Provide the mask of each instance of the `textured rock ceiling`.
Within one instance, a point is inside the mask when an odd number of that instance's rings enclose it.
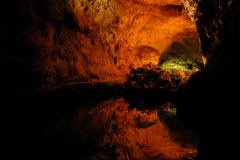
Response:
[[[7,16],[17,21],[12,21],[5,17],[6,25],[3,29],[9,34],[3,34],[1,41],[4,41],[4,59],[3,67],[11,65],[11,74],[10,78],[16,79],[15,75],[22,75],[19,81],[25,85],[38,85],[47,86],[54,83],[59,83],[59,84],[77,81],[104,80],[109,80],[118,77],[124,77],[132,68],[136,68],[149,63],[158,64],[161,54],[171,46],[175,42],[183,44],[188,41],[192,47],[190,51],[196,53],[186,53],[193,60],[201,61],[201,56],[198,54],[199,42],[195,27],[183,8],[180,0],[167,0],[163,1],[145,0],[85,0],[49,1],[45,0],[41,1],[34,0],[32,1],[16,1],[16,6],[9,5],[8,10],[2,10],[9,15]],[[5,62],[6,57],[12,62]],[[19,82],[15,80],[14,83]]]

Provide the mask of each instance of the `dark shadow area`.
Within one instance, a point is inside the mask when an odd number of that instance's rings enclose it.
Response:
[[[99,83],[92,86],[92,84],[84,84],[86,85],[77,84],[63,87],[57,90],[34,94],[29,95],[8,97],[2,96],[4,100],[1,109],[1,145],[4,146],[1,152],[1,157],[5,160],[11,160],[17,158],[28,160],[38,160],[42,159],[51,160],[67,159],[71,160],[78,159],[91,159],[96,157],[99,159],[116,159],[117,156],[115,151],[108,147],[104,148],[99,147],[101,140],[106,131],[105,125],[108,125],[108,121],[104,122],[107,117],[107,112],[101,115],[101,107],[112,110],[110,108],[116,106],[118,99],[124,97],[129,97],[124,104],[130,107],[129,111],[135,108],[140,111],[145,112],[145,110],[155,110],[161,106],[161,101],[156,101],[157,96],[151,98],[143,96],[131,97],[128,94],[126,88],[121,88],[118,84],[109,88],[108,85]],[[187,134],[193,138],[183,138],[188,132],[183,126],[179,127],[180,122],[176,118],[176,116],[166,118],[165,112],[161,112],[159,119],[165,123],[166,127],[169,126],[176,143],[191,144],[194,148],[195,139],[193,134]],[[109,101],[112,102],[112,105],[104,104]],[[137,105],[142,102],[142,106]],[[154,125],[150,122],[149,126]],[[118,133],[117,128],[114,132]],[[150,108],[148,104],[152,104]],[[156,94],[157,92],[150,92]],[[138,103],[131,103],[138,101]],[[108,135],[110,139],[112,137]]]
[[[162,71],[158,68],[141,68],[134,70],[125,83],[96,82],[94,83],[77,83],[64,86],[51,90],[33,91],[30,93],[25,93],[9,95],[1,95],[2,102],[1,113],[1,145],[5,147],[1,152],[1,156],[6,160],[11,160],[17,158],[33,160],[38,160],[42,159],[51,160],[67,159],[71,160],[76,159],[90,159],[96,157],[101,157],[98,159],[116,159],[117,153],[108,147],[104,148],[99,147],[100,140],[106,132],[106,126],[109,122],[106,119],[108,112],[101,115],[102,111],[98,107],[102,108],[110,109],[118,104],[118,99],[123,97],[124,101],[123,106],[129,105],[128,112],[132,112],[135,108],[144,115],[158,110],[159,119],[171,133],[170,135],[174,138],[174,143],[179,143],[183,146],[190,145],[194,148],[196,141],[196,136],[190,131],[185,128],[174,114],[170,117],[164,109],[167,102],[172,99],[170,94],[173,88],[177,88],[183,81],[177,72],[170,73]],[[147,117],[144,121],[139,119],[138,125],[144,128],[155,124],[155,121],[151,122]],[[115,120],[114,111],[109,110],[112,114],[111,119]],[[109,101],[114,104],[109,105],[105,105],[105,101]],[[169,76],[163,76],[163,72]],[[118,133],[118,128],[114,132]],[[145,85],[152,86],[147,88]],[[156,80],[162,76],[162,79]]]

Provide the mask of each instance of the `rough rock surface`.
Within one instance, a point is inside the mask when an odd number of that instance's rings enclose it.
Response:
[[[2,77],[3,88],[16,90],[16,86],[22,89],[37,87],[51,87],[55,85],[64,85],[70,82],[88,82],[92,80],[109,80],[124,76],[129,73],[131,69],[139,67],[150,62],[157,64],[162,52],[174,42],[179,40],[186,39],[194,40],[196,48],[199,48],[199,44],[195,27],[183,8],[180,0],[169,0],[156,2],[151,0],[146,1],[136,0],[131,1],[113,0],[104,1],[88,0],[59,0],[50,1],[46,0],[19,1],[15,0],[13,5],[9,2],[4,2],[1,11],[1,17],[3,20],[1,27],[1,59]],[[198,59],[202,59],[199,53]]]
[[[224,159],[236,159],[238,154],[235,148],[230,147],[232,142],[239,142],[239,132],[234,129],[237,124],[239,114],[233,111],[238,103],[238,92],[240,88],[239,83],[239,50],[239,46],[238,44],[240,35],[239,30],[240,24],[237,18],[240,14],[239,10],[240,4],[238,0],[230,1],[209,1],[204,0],[199,1],[197,11],[195,16],[197,19],[196,23],[200,39],[202,43],[202,47],[201,47],[203,55],[207,57],[206,65],[200,70],[191,76],[187,83],[186,87],[182,89],[176,97],[177,113],[178,116],[186,126],[199,135],[198,155],[199,159],[209,159],[213,160]]]

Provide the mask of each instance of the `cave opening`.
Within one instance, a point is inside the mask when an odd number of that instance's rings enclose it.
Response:
[[[185,43],[183,42],[173,42],[161,55],[161,57],[158,64],[164,70],[180,70],[186,72],[190,72],[195,69],[199,69],[203,68],[204,64],[202,57],[203,57],[200,53],[199,45],[197,46],[187,43],[190,42],[194,42],[194,40],[192,39],[185,39]],[[200,39],[196,38],[195,41],[197,41]],[[186,54],[190,52],[192,54]]]

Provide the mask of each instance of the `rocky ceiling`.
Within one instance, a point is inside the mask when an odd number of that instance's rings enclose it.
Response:
[[[146,64],[151,63],[157,65],[163,53],[166,55],[169,51],[179,54],[185,54],[189,59],[202,63],[199,47],[199,40],[195,26],[183,7],[181,0],[166,0],[162,1],[146,0],[70,0],[64,1],[50,0],[33,0],[29,1],[26,0],[22,1],[15,1],[16,6],[6,2],[5,6],[1,11],[1,17],[4,22],[1,28],[1,35],[2,53],[1,58],[2,72],[5,78],[5,86],[12,87],[20,86],[27,87],[46,87],[73,82],[106,81],[124,77],[129,73],[131,69],[140,67]],[[171,46],[175,46],[172,50]]]

